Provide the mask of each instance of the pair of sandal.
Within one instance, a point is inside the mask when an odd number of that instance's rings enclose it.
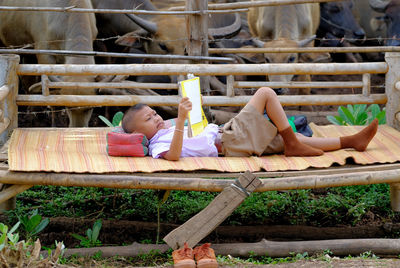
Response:
[[[196,268],[194,267],[203,268],[217,268],[218,265],[214,251],[210,246],[210,243],[206,243],[193,249],[189,247],[185,241],[184,247],[173,251],[172,255],[174,262],[174,268]]]

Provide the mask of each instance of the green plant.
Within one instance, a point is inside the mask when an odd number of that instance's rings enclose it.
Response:
[[[347,107],[341,106],[338,109],[338,116],[330,116],[332,115],[327,116],[328,121],[336,125],[364,125],[369,124],[372,120],[376,118],[379,120],[379,124],[386,124],[386,114],[385,107],[381,110],[378,104],[372,104],[368,108],[366,104],[358,104],[352,105],[348,104]]]
[[[6,225],[2,223],[0,223],[0,232],[2,233],[0,237],[0,250],[2,250],[5,246],[9,245],[13,247],[18,243],[19,239],[19,234],[17,233],[14,234],[14,233],[19,226],[21,222],[17,222],[9,231],[8,228],[10,228]]]
[[[30,216],[25,215],[23,216],[18,216],[19,221],[22,225],[26,234],[26,239],[28,240],[32,238],[37,234],[43,230],[49,223],[49,219],[47,218],[42,218],[42,216],[38,214],[38,210],[36,209],[35,208]]]
[[[98,116],[107,126],[112,127],[118,126],[122,120],[122,118],[124,114],[121,112],[117,112],[113,117],[112,122],[111,122],[105,117],[101,115]]]
[[[99,246],[101,245],[101,241],[99,240],[98,239],[99,233],[102,226],[101,220],[99,219],[98,221],[97,219],[93,225],[93,229],[87,229],[86,233],[86,237],[82,236],[78,234],[71,234],[73,237],[81,241],[80,244],[82,246],[87,248]]]

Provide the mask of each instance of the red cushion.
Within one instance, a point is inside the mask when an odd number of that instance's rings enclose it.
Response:
[[[107,133],[107,151],[110,156],[137,156],[135,157],[146,156],[148,153],[148,140],[145,135],[138,133],[126,134],[128,133],[120,133],[111,131]]]

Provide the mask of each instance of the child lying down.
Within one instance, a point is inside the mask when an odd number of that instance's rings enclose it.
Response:
[[[184,128],[184,123],[193,104],[187,98],[182,98],[179,104],[176,125],[172,127],[166,128],[164,121],[153,109],[144,104],[137,104],[131,107],[124,115],[122,122],[122,128],[127,133],[143,133],[149,141],[149,154],[154,158],[163,158],[169,160],[177,160],[181,157],[198,156],[196,157],[218,156],[219,152],[226,156],[244,156],[283,153],[287,156],[318,156],[327,151],[349,148],[359,151],[364,151],[378,130],[378,119],[373,120],[370,125],[353,135],[349,136],[323,138],[319,137],[307,137],[294,132],[288,121],[282,106],[279,101],[275,92],[271,88],[261,87],[239,113],[221,128],[214,124],[210,124],[197,136],[189,138]],[[272,123],[263,116],[265,110]]]

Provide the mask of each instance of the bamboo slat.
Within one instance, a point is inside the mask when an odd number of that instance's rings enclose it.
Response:
[[[250,75],[283,74],[309,74],[313,75],[320,74],[332,75],[347,74],[384,73],[388,72],[388,65],[384,62],[371,62],[367,63],[309,63],[287,64],[224,64],[222,65],[216,64],[136,64],[118,65],[108,64],[86,65],[52,65],[20,64],[17,73],[19,75],[40,75],[44,74],[51,75],[131,75],[186,75],[190,73],[197,75],[239,75],[243,74]]]
[[[273,88],[283,88],[281,87],[290,88],[361,88],[364,86],[364,82],[359,81],[337,82],[247,82],[237,81],[233,83],[235,88],[258,88],[263,86],[267,86]]]
[[[4,6],[0,6],[0,11],[27,11],[50,12],[57,12],[80,13],[95,13],[118,14],[132,14],[155,15],[193,15],[215,13],[227,13],[242,12],[249,11],[245,8],[241,9],[228,10],[230,9],[203,11],[205,12],[195,10],[193,11],[183,11],[175,10],[177,11],[169,10],[151,10],[129,9],[93,9],[77,8],[73,6],[67,7],[22,7]]]
[[[232,184],[235,180],[229,179],[182,178],[166,177],[136,176],[137,175],[123,174],[119,175],[111,174],[107,175],[103,174],[69,174],[63,173],[17,172],[13,172],[5,170],[0,170],[0,183],[11,184],[38,185],[70,186],[91,187],[119,188],[126,189],[161,189],[170,190],[203,191],[220,192],[226,187]],[[336,174],[326,174],[306,176],[299,176],[279,178],[261,179],[262,183],[255,191],[262,192],[276,190],[313,189],[317,188],[334,187],[356,185],[364,185],[386,183],[400,183],[400,170],[395,169],[393,170],[384,170]]]
[[[262,1],[247,1],[232,3],[210,4],[209,4],[207,9],[212,10],[234,9],[240,8],[244,8],[257,7],[267,6],[288,5],[292,4],[313,3],[327,2],[338,1],[336,0],[266,0]],[[182,7],[173,7],[168,10],[182,10],[185,8],[181,6]]]
[[[81,89],[88,88],[86,89],[97,88],[123,88],[130,89],[128,88],[143,89],[170,89],[177,90],[179,86],[175,83],[147,83],[125,82],[98,82],[94,83],[86,82],[51,82],[45,85],[49,88],[77,88]],[[360,81],[336,82],[265,82],[246,82],[238,81],[234,82],[230,81],[226,85],[232,84],[236,88],[258,88],[264,86],[266,86],[274,88],[278,87],[295,88],[361,88],[367,85]],[[229,75],[227,80],[233,79],[233,76]]]
[[[202,61],[225,62],[234,62],[234,59],[227,57],[220,57],[198,56],[172,55],[152,54],[123,53],[108,52],[92,51],[81,51],[59,50],[49,50],[27,49],[0,49],[0,54],[35,54],[64,55],[64,56],[71,55],[89,56],[108,57],[113,57],[136,58],[144,58],[161,59],[159,58],[174,60],[198,60]]]
[[[181,98],[178,95],[174,96],[161,96],[127,95],[90,95],[86,96],[80,95],[51,95],[47,96],[37,95],[17,95],[17,105],[28,106],[72,106],[130,106],[137,103],[145,103],[149,105],[158,106],[166,105],[167,106],[177,106]],[[364,103],[369,104],[377,103],[378,104],[385,104],[388,97],[384,94],[373,94],[366,96],[360,95],[305,95],[283,96],[277,96],[283,106],[312,105],[335,105],[358,104]],[[203,105],[208,106],[243,106],[249,101],[252,96],[237,96],[233,97],[221,96],[203,96]]]
[[[94,88],[125,88],[127,89],[132,88],[153,89],[172,89],[177,90],[179,86],[175,83],[148,83],[126,82],[98,82],[94,83],[84,82],[50,82],[48,85],[49,88],[78,88],[82,89],[85,88],[89,89]]]
[[[361,53],[384,52],[400,52],[400,47],[396,46],[372,46],[370,47],[307,47],[285,48],[275,48],[271,47],[269,48],[255,48],[251,47],[235,48],[210,48],[209,51],[210,54],[226,54],[249,53]]]

